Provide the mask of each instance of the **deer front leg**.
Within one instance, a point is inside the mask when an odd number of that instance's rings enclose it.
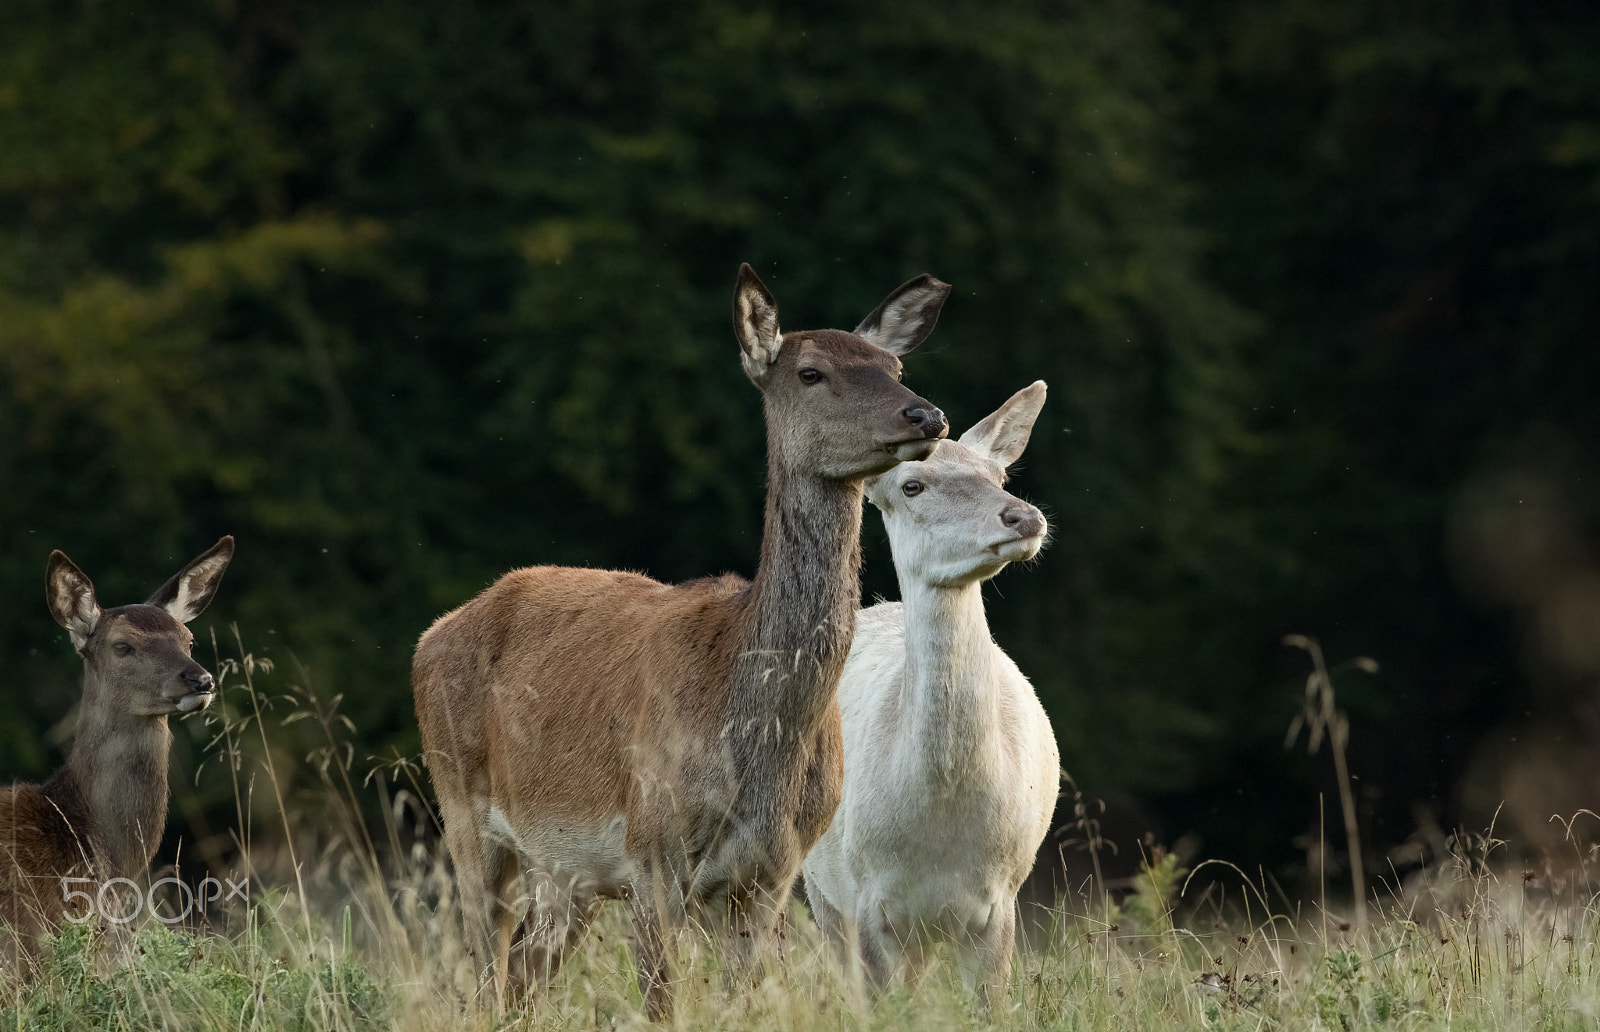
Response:
[[[638,875],[633,882],[631,903],[635,938],[635,957],[638,982],[649,1020],[659,1023],[670,1022],[673,1007],[671,970],[669,948],[676,943],[678,934],[688,923],[682,888],[677,882],[666,877],[653,865],[640,864]]]
[[[902,942],[897,935],[881,902],[868,892],[863,892],[859,898],[855,924],[857,947],[867,980],[875,992],[880,992],[887,988],[896,975],[903,973],[906,961]]]
[[[510,955],[508,997],[514,1001],[534,992],[541,993],[547,989],[564,962],[582,940],[593,921],[600,903],[593,896],[555,890],[547,886],[543,898],[536,897],[521,925]]]
[[[1000,998],[1008,991],[1015,938],[1017,907],[1014,899],[1003,899],[993,904],[987,922],[975,932],[972,940],[961,950],[961,971],[963,982],[969,991],[976,990],[981,1006],[986,1012],[991,1009],[995,999]]]
[[[506,999],[511,938],[514,925],[514,903],[506,897],[516,876],[516,856],[462,820],[446,824],[446,838],[456,874],[466,946],[473,959],[479,1001],[488,1001],[497,1014],[503,1007]]]
[[[727,952],[730,960],[730,975],[749,986],[760,981],[766,961],[776,952],[793,881],[792,877],[779,889],[754,888],[735,897],[732,904]]]
[[[852,965],[851,934],[844,914],[829,901],[820,890],[816,889],[808,882],[805,888],[805,893],[817,926],[834,951],[842,966],[848,968]]]

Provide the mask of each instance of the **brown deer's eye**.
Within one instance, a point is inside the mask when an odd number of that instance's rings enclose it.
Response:
[[[824,378],[821,372],[813,368],[800,369],[798,375],[802,382],[809,385],[816,384]]]
[[[914,479],[906,481],[902,486],[903,493],[908,497],[914,497],[922,492],[925,489],[923,483]]]
[[[120,656],[126,656],[132,654],[134,650],[132,646],[128,643],[119,641],[114,643],[112,648],[115,653]]]

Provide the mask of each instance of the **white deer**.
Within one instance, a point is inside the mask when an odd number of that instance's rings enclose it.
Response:
[[[929,945],[939,940],[956,944],[964,982],[987,995],[1009,979],[1019,889],[1049,828],[1059,787],[1059,756],[1051,725],[1029,682],[989,635],[980,586],[1012,561],[1033,559],[1044,543],[1047,523],[1038,509],[1004,491],[1005,470],[1022,454],[1045,398],[1046,386],[1041,380],[1021,391],[958,440],[942,442],[927,460],[901,464],[868,483],[868,498],[883,512],[904,602],[878,604],[861,612],[839,690],[845,746],[845,790],[833,822],[803,862],[806,891],[819,925],[852,964],[855,951],[875,986],[915,976]]]

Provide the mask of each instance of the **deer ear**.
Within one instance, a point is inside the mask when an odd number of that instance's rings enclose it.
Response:
[[[765,379],[772,363],[776,361],[781,343],[776,303],[771,293],[748,263],[742,263],[738,273],[733,315],[735,333],[741,348],[743,366],[750,379],[758,384]]]
[[[188,623],[202,613],[214,597],[234,551],[234,538],[225,535],[211,548],[193,560],[152,594],[145,604],[165,608],[179,623]]]
[[[968,430],[960,439],[959,443],[1000,463],[1001,467],[1008,467],[1020,457],[1028,442],[1035,422],[1045,401],[1047,388],[1045,382],[1039,380],[1015,394],[993,413]]]
[[[880,305],[857,326],[853,333],[898,357],[907,354],[922,343],[935,326],[941,309],[951,290],[951,286],[925,273],[903,284],[888,295]]]
[[[870,503],[881,511],[885,509],[885,492],[890,488],[895,471],[891,470],[865,481],[865,496]]]
[[[53,618],[68,631],[75,649],[82,650],[97,626],[101,613],[91,581],[62,551],[56,550],[51,553],[47,565],[46,601]]]

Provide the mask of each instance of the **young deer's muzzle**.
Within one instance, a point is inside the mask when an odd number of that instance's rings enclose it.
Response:
[[[168,695],[178,712],[185,714],[205,710],[215,698],[215,681],[212,674],[202,668],[197,664],[191,663],[189,668],[184,670],[178,675],[179,689],[176,695]]]

